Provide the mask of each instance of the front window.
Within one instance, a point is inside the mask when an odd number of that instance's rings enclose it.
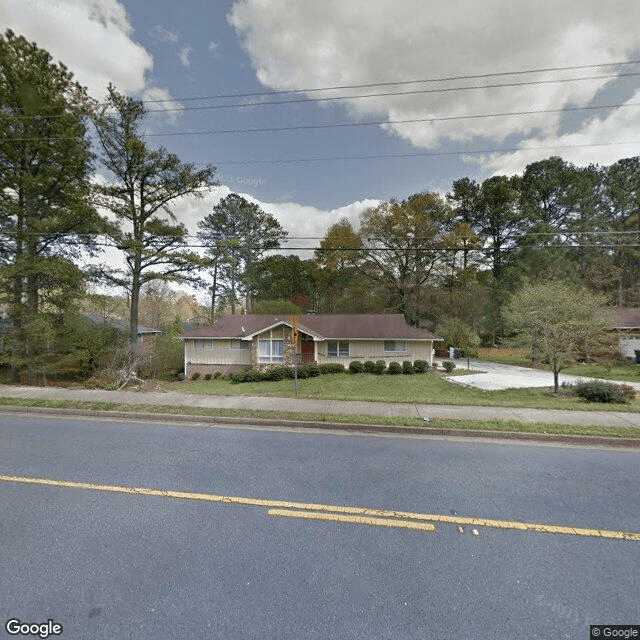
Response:
[[[405,341],[393,340],[384,340],[384,352],[403,352],[406,350],[406,346]]]
[[[232,339],[231,341],[230,348],[233,350],[250,350],[250,342],[246,340]]]
[[[349,357],[350,353],[350,346],[349,341],[343,340],[328,340],[328,356],[337,357]]]
[[[264,363],[280,363],[284,362],[284,345],[282,339],[260,339],[258,342],[258,352],[259,362]]]
[[[209,349],[209,350],[213,349],[213,340],[201,339],[195,339],[194,342],[194,349],[199,350]]]

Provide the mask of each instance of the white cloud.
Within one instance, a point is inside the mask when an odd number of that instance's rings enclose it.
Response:
[[[117,0],[22,0],[18,2],[0,2],[0,24],[27,38],[50,52],[55,60],[61,61],[73,72],[76,79],[88,88],[90,95],[101,100],[106,93],[107,85],[111,82],[123,93],[136,95],[152,89],[147,78],[153,67],[153,57],[136,40],[124,5]]]
[[[429,89],[435,92],[346,100],[342,102],[353,119],[386,117],[389,121],[424,118],[434,121],[412,124],[387,124],[383,126],[418,148],[437,148],[444,144],[490,147],[519,138],[554,141],[564,140],[562,113],[469,119],[472,115],[560,109],[570,106],[586,106],[613,81],[609,78],[556,82],[547,81],[611,74],[611,67],[482,78],[483,74],[627,61],[640,47],[640,3],[635,0],[612,0],[586,3],[581,0],[486,0],[460,0],[453,4],[448,0],[402,0],[392,3],[385,0],[326,0],[322,3],[281,0],[236,0],[228,16],[251,58],[259,80],[268,87],[279,90],[417,79],[477,76],[454,81],[392,86],[378,90],[387,92]],[[616,130],[614,114],[601,127],[587,119],[577,139],[604,141],[614,132],[623,136],[633,127],[621,109],[622,129]],[[438,91],[444,88],[514,83],[540,80],[539,84],[458,91]],[[351,96],[372,93],[379,89],[366,88],[342,93]],[[588,153],[591,159],[608,156],[592,147]]]
[[[521,143],[518,150],[507,154],[493,154],[473,159],[491,169],[494,174],[510,175],[521,172],[523,167],[531,163],[556,154],[577,165],[587,165],[594,162],[594,155],[597,154],[598,162],[603,165],[613,164],[622,157],[640,156],[640,90],[623,106],[613,111],[608,115],[592,118],[577,132],[554,136],[530,138]]]
[[[293,202],[283,202],[273,203],[263,202],[246,193],[239,193],[244,199],[259,205],[262,210],[273,215],[293,239],[288,244],[293,247],[316,247],[325,235],[330,226],[345,217],[350,220],[355,228],[359,228],[362,211],[379,204],[380,200],[362,200],[336,209],[326,210]],[[197,222],[205,217],[220,200],[233,192],[226,185],[213,188],[201,199],[186,197],[175,203],[174,211],[178,220],[186,225],[190,233],[195,234],[197,230]],[[312,252],[306,251],[299,254],[304,258],[312,258]]]
[[[161,41],[173,43],[177,43],[179,38],[178,34],[169,30],[165,27],[161,25],[156,25],[151,29],[150,34],[154,39]]]
[[[183,67],[188,68],[190,67],[190,57],[193,52],[192,46],[186,45],[179,50],[178,55],[180,61]]]

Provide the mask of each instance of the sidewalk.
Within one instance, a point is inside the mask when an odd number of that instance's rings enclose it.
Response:
[[[441,418],[477,420],[503,419],[531,423],[555,423],[569,425],[583,425],[607,427],[631,427],[640,428],[640,413],[632,413],[609,411],[581,411],[523,408],[389,403],[378,402],[235,396],[213,396],[171,392],[166,393],[70,389],[46,387],[5,386],[0,387],[0,397],[31,399],[106,402],[139,405],[144,404],[226,409],[265,410],[308,413],[313,420],[313,414],[338,414],[384,416],[406,416],[424,418]]]

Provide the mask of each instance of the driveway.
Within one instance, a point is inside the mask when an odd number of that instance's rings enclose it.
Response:
[[[447,377],[451,382],[485,390],[498,390],[512,388],[553,387],[553,374],[549,371],[542,371],[525,367],[502,364],[471,359],[470,364],[471,369],[478,372],[467,375],[460,375]],[[568,375],[560,373],[559,382],[573,383],[591,378]],[[467,366],[466,359],[455,360],[457,368],[466,370]],[[640,392],[640,382],[635,383],[629,382],[617,382],[621,384],[627,384]]]

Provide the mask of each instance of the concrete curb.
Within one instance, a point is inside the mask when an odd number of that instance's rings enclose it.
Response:
[[[372,433],[451,437],[559,443],[587,446],[607,446],[640,448],[640,439],[599,436],[588,436],[526,432],[471,430],[455,428],[443,428],[344,423],[332,423],[309,420],[308,421],[218,416],[170,414],[126,411],[87,409],[76,409],[37,407],[27,407],[4,405],[0,407],[0,413],[20,413],[47,415],[60,415],[145,420],[164,422],[242,425],[304,429],[338,430],[362,433]]]

